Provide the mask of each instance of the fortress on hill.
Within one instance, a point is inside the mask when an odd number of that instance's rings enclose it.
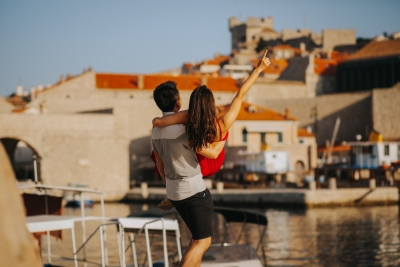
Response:
[[[357,134],[362,135],[362,140],[367,140],[371,130],[380,132],[386,140],[400,140],[399,111],[396,107],[400,100],[400,42],[396,33],[387,38],[380,37],[365,44],[357,43],[354,29],[325,29],[320,33],[314,33],[307,29],[275,31],[272,18],[248,18],[244,24],[233,17],[229,19],[229,29],[232,34],[232,52],[228,55],[217,55],[198,63],[183,63],[178,72],[173,73],[137,74],[97,73],[90,68],[84,70],[82,74],[62,76],[56,84],[44,88],[39,86],[25,93],[20,86],[14,95],[6,99],[0,99],[0,138],[19,179],[33,178],[32,155],[39,157],[38,174],[41,182],[57,185],[66,185],[73,182],[83,182],[94,188],[104,191],[108,200],[120,200],[131,187],[143,181],[158,179],[153,172],[154,165],[149,157],[151,149],[151,118],[161,115],[152,98],[152,92],[157,85],[169,79],[177,82],[184,104],[183,108],[187,108],[191,91],[199,85],[206,84],[213,92],[220,111],[230,103],[241,84],[255,65],[263,50],[267,48],[273,64],[264,71],[248,94],[239,116],[232,129],[227,144],[226,169],[235,162],[239,150],[255,153],[265,150],[287,151],[290,155],[290,169],[309,171],[317,166],[317,146],[322,146],[331,139],[336,119],[342,118],[336,140],[352,142]]]

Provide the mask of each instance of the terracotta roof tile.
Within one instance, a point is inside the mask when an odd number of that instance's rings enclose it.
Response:
[[[202,77],[206,77],[205,81],[208,88],[213,91],[227,91],[234,92],[238,91],[239,87],[236,80],[230,77],[215,77],[196,75],[180,75],[176,76],[170,75],[142,75],[130,74],[132,75],[124,74],[102,74],[98,73],[96,76],[96,87],[99,89],[139,89],[139,76],[143,76],[143,89],[153,90],[160,84],[170,80],[176,82],[179,90],[193,90],[202,84]]]
[[[28,102],[22,98],[23,97],[17,95],[13,95],[12,97],[5,98],[6,101],[14,106],[25,106]]]
[[[26,112],[27,108],[23,107],[24,108],[17,108],[12,110],[13,113],[24,113],[25,110]]]
[[[315,58],[314,61],[314,69],[315,73],[322,75],[325,75],[332,76],[336,75],[336,68],[338,63],[337,60],[331,59],[319,58]]]
[[[352,55],[348,53],[342,53],[335,50],[331,53],[331,58],[335,60],[339,63],[342,62],[347,59]]]
[[[170,75],[144,75],[144,89],[149,89],[154,90],[158,85],[162,83],[170,80],[176,82],[177,84],[177,88],[180,90],[193,90],[197,87],[201,85],[201,79],[199,76],[185,75],[174,76]]]
[[[313,137],[316,136],[312,133],[303,128],[299,128],[298,131],[298,136],[301,137]]]
[[[137,75],[121,74],[105,74],[97,73],[96,76],[96,87],[99,89],[137,89],[138,87],[138,82]]]
[[[207,80],[207,86],[210,90],[215,91],[228,91],[237,92],[240,88],[236,80],[230,77],[208,77]]]
[[[273,50],[279,49],[286,50],[291,50],[295,49],[291,46],[287,44],[280,44],[275,46],[274,45]]]
[[[241,109],[238,115],[237,120],[290,120],[294,121],[298,119],[295,118],[290,116],[286,116],[277,112],[270,110],[266,108],[255,105],[245,102],[242,103]],[[218,111],[218,116],[221,116],[226,113],[230,105],[225,105],[221,106],[216,107]]]
[[[349,60],[355,60],[373,58],[400,55],[400,38],[395,40],[373,41],[366,45],[348,59]]]

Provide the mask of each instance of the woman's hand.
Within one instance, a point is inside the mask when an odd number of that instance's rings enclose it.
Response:
[[[267,56],[266,58],[268,50],[266,50],[263,56],[258,63],[256,68],[257,68],[259,72],[261,72],[267,67],[271,64],[271,62],[269,58]]]
[[[153,118],[152,123],[154,128],[155,127],[159,127],[160,119],[160,117],[157,117]]]

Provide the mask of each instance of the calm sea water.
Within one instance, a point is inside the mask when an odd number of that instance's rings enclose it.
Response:
[[[267,262],[267,266],[389,266],[400,266],[400,219],[399,206],[381,206],[377,207],[357,207],[302,209],[261,209],[249,208],[249,210],[266,214],[269,221],[265,237],[263,240]],[[106,216],[113,217],[124,217],[140,211],[155,208],[155,206],[127,204],[106,204]],[[80,266],[98,266],[101,262],[100,246],[98,235],[94,235],[93,239],[89,242],[86,251],[87,264],[80,263]],[[52,253],[66,257],[71,257],[72,249],[70,231],[63,231],[63,240],[51,239],[52,245]],[[118,266],[118,252],[115,226],[107,226],[107,241],[109,265]],[[214,233],[213,242],[221,242],[223,237],[223,218],[215,214],[214,221]],[[257,227],[249,226],[241,239],[242,243],[247,240],[252,244],[257,245],[259,236]],[[158,252],[161,248],[160,237],[155,235],[154,239],[153,260],[162,259],[162,254]],[[139,263],[145,263],[144,239],[139,237],[137,242],[137,249],[139,256]],[[187,246],[190,239],[190,234],[184,224],[180,221],[183,247]],[[93,208],[86,208],[86,215],[100,215],[100,205],[96,204]],[[82,228],[79,223],[75,225],[78,247],[82,242]],[[65,208],[65,215],[80,215],[80,209]],[[73,266],[72,261],[63,261],[53,258],[53,264],[59,264],[63,266]],[[43,262],[47,263],[46,248],[46,238],[42,237]],[[88,234],[92,233],[98,224],[89,222],[86,226]],[[173,237],[169,237],[169,246],[170,253],[176,251]],[[233,224],[233,232],[238,234],[241,225]],[[126,259],[131,260],[131,254],[128,250]],[[85,257],[84,253],[80,251],[79,258]],[[261,258],[261,250],[257,252]]]

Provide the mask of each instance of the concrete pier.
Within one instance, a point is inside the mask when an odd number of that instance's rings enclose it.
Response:
[[[210,189],[215,205],[254,205],[271,206],[278,205],[312,207],[343,206],[391,205],[399,203],[399,193],[397,187],[378,187],[374,188],[347,188],[343,189],[339,188],[333,189],[287,189],[283,188],[269,189],[225,189],[222,190]],[[160,202],[165,196],[165,188],[148,188],[148,194],[145,199],[142,194],[141,188],[134,188],[129,191],[123,201],[140,203],[147,202]]]

